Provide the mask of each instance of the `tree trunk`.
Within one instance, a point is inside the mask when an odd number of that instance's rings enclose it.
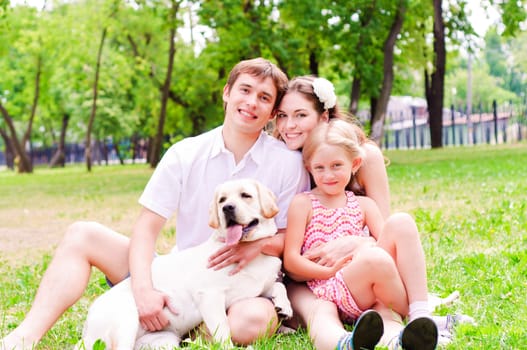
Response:
[[[5,149],[5,153],[4,151],[5,157],[6,165],[9,169],[13,170],[14,168],[14,163],[15,153],[13,144],[11,139],[7,133],[4,129],[0,128],[0,134],[4,141]]]
[[[316,54],[313,50],[311,50],[309,56],[309,60],[310,74],[317,76],[319,75],[319,66]]]
[[[131,46],[134,56],[138,58],[142,58],[143,60],[147,60],[147,57],[139,52],[138,46],[136,42],[131,35],[127,35],[127,39]],[[185,108],[189,108],[189,103],[181,99],[182,98],[171,89],[170,88],[168,95],[169,99]],[[151,64],[150,67],[149,76],[158,88],[160,93],[162,93],[164,85],[158,80],[155,74],[154,64]]]
[[[115,148],[116,156],[118,157],[120,165],[124,165],[124,160],[122,155],[120,151],[119,142],[118,140],[115,140],[113,144],[114,150]]]
[[[175,46],[176,24],[176,17],[179,6],[179,2],[173,0],[172,4],[170,20],[169,53],[167,71],[162,89],[161,98],[161,107],[158,125],[156,135],[152,145],[150,164],[152,168],[156,167],[160,160],[164,133],[164,126],[166,118],[166,112],[170,89],[171,79],[175,54],[176,50]]]
[[[442,11],[442,0],[433,0],[434,12],[434,70],[430,79],[427,71],[425,69],[425,92],[428,104],[431,144],[432,148],[442,148],[442,133],[444,93],[444,86],[446,59],[445,38],[445,28]]]
[[[363,67],[359,66],[354,70],[353,78],[350,95],[350,104],[348,110],[351,115],[356,115],[358,111],[361,92],[362,77],[361,74]],[[365,40],[366,30],[371,24],[374,17],[375,2],[370,3],[370,10],[365,12],[363,16],[360,16],[360,23],[361,25],[360,36],[356,46],[356,51],[361,52],[362,47]],[[370,114],[373,116],[373,113]]]
[[[92,166],[92,154],[91,139],[91,135],[96,114],[98,91],[98,85],[102,52],[107,32],[107,28],[105,27],[102,32],[97,55],[96,68],[95,73],[95,77],[92,90],[93,90],[93,94],[92,107],[87,129],[86,139],[85,144],[85,158],[87,169],[90,173]]]
[[[355,74],[353,78],[352,86],[350,96],[350,103],[349,108],[348,110],[351,115],[356,115],[358,111],[358,107],[360,98],[360,94],[361,78],[358,74]]]
[[[33,122],[35,117],[40,93],[40,82],[41,72],[42,60],[40,56],[37,59],[37,70],[35,78],[35,88],[34,97],[31,109],[31,113],[30,117],[26,131],[22,140],[23,145],[27,144],[31,138]]]
[[[8,128],[11,135],[10,137],[13,148],[15,155],[14,163],[17,167],[17,171],[20,173],[32,173],[33,169],[32,163],[28,153],[26,151],[23,144],[19,140],[17,136],[13,120],[12,119],[8,112],[0,102],[0,111]]]
[[[198,135],[204,132],[206,127],[205,123],[206,119],[204,115],[200,114],[198,115],[192,115],[192,134],[193,136]]]
[[[135,164],[135,161],[138,156],[139,140],[137,133],[134,133],[131,138],[130,142],[130,146],[132,153],[132,163]]]
[[[373,122],[373,118],[375,114],[375,111],[377,107],[378,103],[378,98],[373,96],[371,96],[370,99],[370,124],[374,123]]]
[[[40,92],[40,84],[42,61],[40,55],[37,59],[37,69],[35,77],[35,89],[31,112],[26,131],[20,142],[18,139],[13,121],[7,110],[0,104],[1,112],[8,127],[11,134],[11,145],[16,155],[14,161],[16,163],[19,173],[33,173],[33,164],[30,155],[26,152],[25,145],[31,140],[32,126],[36,113]],[[6,150],[8,144],[6,142]]]
[[[57,167],[65,167],[65,142],[66,132],[68,125],[70,117],[69,113],[64,113],[62,119],[62,123],[58,145],[57,149],[50,162],[50,167],[54,168]]]
[[[372,119],[371,132],[370,138],[380,146],[382,146],[383,130],[387,107],[393,84],[394,73],[393,72],[394,50],[395,43],[403,25],[407,2],[407,0],[400,0],[397,9],[397,11],[388,36],[384,43],[383,49],[384,53],[384,61],[383,68],[384,76],[381,91],[374,114]]]
[[[97,143],[100,156],[100,157],[99,163],[100,165],[103,160],[105,164],[107,167],[109,164],[109,152],[106,141],[103,138],[102,142],[101,140],[97,140]]]

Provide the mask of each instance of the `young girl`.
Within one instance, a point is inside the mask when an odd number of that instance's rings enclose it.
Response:
[[[425,257],[415,220],[409,215],[405,213],[390,214],[390,195],[385,160],[380,148],[368,139],[359,124],[353,124],[365,156],[360,168],[353,176],[352,191],[358,195],[364,195],[374,200],[386,221],[381,241],[377,242],[395,259],[400,275],[405,285],[410,305],[410,319],[430,314],[429,309]],[[329,120],[347,118],[339,109],[333,85],[327,79],[310,76],[299,76],[289,82],[287,91],[278,108],[274,128],[274,135],[285,142],[289,149],[302,150],[306,138],[316,126]],[[290,282],[287,287],[296,317],[288,324],[295,327],[295,321],[299,321],[307,328],[317,350],[333,350],[345,330],[333,303],[325,303],[315,297],[305,283]],[[323,264],[328,264],[345,255],[350,248],[346,239],[339,238],[320,245],[304,253],[304,256]],[[403,327],[403,322],[400,316],[381,303],[377,303],[374,308],[381,314],[384,324],[384,334],[380,343],[392,349],[396,349],[399,335]],[[440,332],[439,343],[444,344],[451,342],[453,325],[462,322],[470,322],[471,318],[464,315],[432,316]]]
[[[309,192],[301,193],[294,198],[289,208],[284,253],[284,268],[296,280],[304,280],[317,297],[336,304],[341,319],[346,322],[358,319],[354,332],[344,334],[338,342],[337,349],[374,349],[383,333],[382,323],[375,322],[374,311],[368,311],[363,319],[371,324],[367,327],[362,325],[361,314],[379,302],[404,317],[409,313],[408,296],[396,264],[391,255],[375,242],[381,239],[385,221],[374,201],[368,197],[356,196],[349,190],[350,180],[359,169],[364,158],[354,126],[343,120],[335,119],[325,123],[321,123],[310,132],[303,145],[304,164],[312,176],[316,186]],[[414,317],[410,316],[410,321],[400,334],[399,342],[403,349],[435,350],[438,334],[436,324],[424,313]],[[331,262],[324,262],[313,260],[303,254],[317,246],[344,237],[348,242],[348,253]],[[366,225],[372,237],[365,237],[363,233]]]

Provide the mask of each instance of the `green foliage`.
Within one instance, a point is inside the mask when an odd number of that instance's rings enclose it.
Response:
[[[524,0],[518,1],[502,1],[498,2],[500,10],[501,10],[503,23],[505,27],[504,34],[506,36],[514,36],[517,32],[521,30],[522,24],[526,20],[527,16],[527,11],[526,6],[527,2]]]
[[[472,84],[472,100],[474,105],[478,105],[479,103],[483,103],[485,108],[490,108],[492,101],[495,99],[499,105],[508,104],[510,100],[517,104],[519,97],[512,92],[501,87],[502,83],[502,79],[493,75],[489,74],[487,66],[484,62],[479,62],[472,67],[472,81],[478,83]],[[456,106],[464,106],[467,100],[467,80],[468,73],[467,69],[458,68],[447,74],[447,81],[445,85],[445,106],[448,107],[452,104]]]
[[[263,56],[275,62],[290,76],[316,73],[329,78],[336,84],[344,109],[348,103],[352,82],[360,80],[361,106],[368,110],[371,97],[378,97],[383,79],[383,46],[398,6],[407,7],[403,27],[395,46],[393,94],[423,96],[424,70],[432,71],[435,57],[432,50],[433,8],[430,1],[419,0],[345,1],[230,1],[196,1],[178,2],[176,52],[164,133],[169,140],[197,134],[221,124],[223,116],[221,92],[230,68],[241,59]],[[145,138],[153,137],[156,133],[161,106],[161,90],[168,64],[169,2],[158,0],[149,1],[95,0],[91,1],[59,1],[42,10],[19,3],[10,7],[7,2],[0,2],[2,13],[0,23],[0,100],[14,120],[18,136],[26,131],[35,93],[37,68],[41,66],[40,91],[31,138],[32,146],[50,146],[57,143],[64,116],[70,117],[66,135],[68,143],[84,141],[91,108],[97,47],[103,27],[109,29],[102,59],[97,110],[93,134],[96,140],[121,140],[135,135]],[[464,51],[471,51],[475,60],[481,63],[474,73],[475,101],[489,99],[505,100],[525,96],[525,34],[516,29],[525,17],[524,1],[488,1],[484,6],[498,10],[501,15],[500,31],[489,31],[486,51],[478,51],[475,34],[468,21],[468,0],[444,2],[443,8],[449,54],[446,99],[453,86],[458,90],[457,99],[465,95],[466,85]],[[193,23],[196,42],[188,42],[188,21]],[[0,117],[0,128],[6,130],[5,121]]]

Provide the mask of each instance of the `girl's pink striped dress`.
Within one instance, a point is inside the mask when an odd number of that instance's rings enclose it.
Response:
[[[310,198],[312,203],[312,217],[310,222],[307,227],[301,252],[302,254],[318,243],[324,243],[343,236],[348,236],[352,235],[363,236],[363,214],[355,195],[350,191],[346,191],[347,201],[346,206],[339,208],[330,208],[324,207],[316,197],[310,192],[306,192]],[[340,270],[335,276],[325,280],[313,280],[306,282],[309,287],[317,297],[334,303],[338,306],[341,317],[344,321],[352,321],[359,317],[363,311],[358,308],[342,277],[342,273]]]

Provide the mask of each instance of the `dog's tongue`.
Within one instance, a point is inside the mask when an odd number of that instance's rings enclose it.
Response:
[[[231,245],[235,244],[241,239],[242,235],[242,225],[234,225],[227,228],[227,234],[226,241],[227,245]]]

